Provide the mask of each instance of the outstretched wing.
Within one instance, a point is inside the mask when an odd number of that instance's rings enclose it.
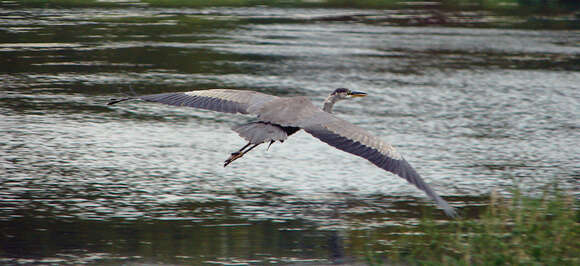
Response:
[[[212,89],[208,90],[202,90],[186,92],[166,93],[138,96],[109,101],[108,106],[123,101],[135,99],[140,99],[145,101],[154,102],[177,106],[184,106],[222,112],[248,114],[253,110],[272,100],[279,99],[279,97],[254,91],[222,89]]]
[[[430,187],[415,170],[391,145],[372,135],[360,128],[350,123],[322,110],[318,110],[308,119],[303,120],[299,122],[304,130],[322,141],[343,151],[365,158],[380,168],[398,175],[422,190],[442,208],[448,216],[453,217],[457,216],[455,210]]]

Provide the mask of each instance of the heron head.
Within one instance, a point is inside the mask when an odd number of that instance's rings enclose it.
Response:
[[[363,92],[356,91],[352,91],[348,89],[344,88],[338,88],[332,92],[331,95],[331,96],[336,97],[336,98],[341,100],[350,98],[361,97],[365,97],[367,94]]]

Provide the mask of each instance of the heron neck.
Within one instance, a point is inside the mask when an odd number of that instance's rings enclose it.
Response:
[[[339,99],[339,98],[332,95],[325,100],[323,107],[323,111],[330,113],[332,113],[332,109],[334,105]]]

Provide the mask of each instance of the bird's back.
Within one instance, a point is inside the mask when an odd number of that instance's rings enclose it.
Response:
[[[299,96],[295,97],[285,97],[276,99],[264,104],[255,110],[250,110],[257,115],[259,120],[283,126],[295,126],[300,125],[302,121],[309,118],[320,109],[314,106],[308,97],[303,96]]]

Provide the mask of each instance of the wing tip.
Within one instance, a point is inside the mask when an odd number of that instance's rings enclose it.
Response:
[[[461,217],[457,211],[456,210],[456,209],[448,205],[443,207],[443,210],[447,216],[451,218],[456,219]]]
[[[458,219],[462,217],[453,209],[448,209],[450,210],[445,210],[446,215],[451,218],[456,219]]]
[[[117,99],[113,98],[108,101],[107,105],[112,105],[122,102],[135,99],[134,97],[128,97],[126,98]]]
[[[460,216],[456,209],[450,206],[447,201],[446,201],[436,194],[435,194],[432,196],[430,195],[435,202],[439,208],[441,208],[448,217],[456,219],[461,217]]]

